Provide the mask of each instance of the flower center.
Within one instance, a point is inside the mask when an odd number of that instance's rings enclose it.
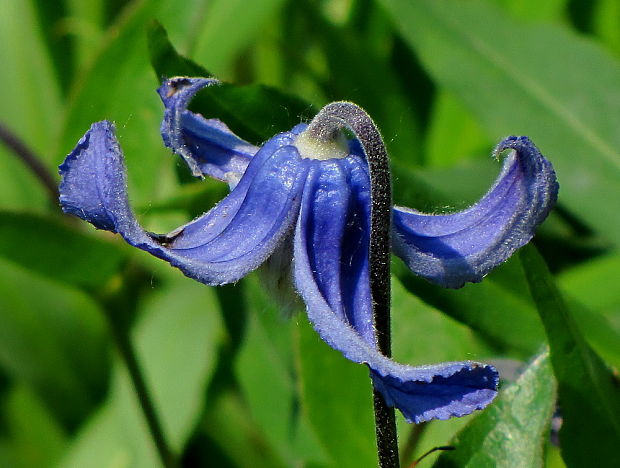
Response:
[[[334,158],[339,159],[347,157],[349,153],[348,144],[347,140],[343,133],[339,131],[336,137],[327,141],[322,141],[314,137],[306,130],[297,136],[294,144],[298,150],[301,157],[311,159],[325,160]]]

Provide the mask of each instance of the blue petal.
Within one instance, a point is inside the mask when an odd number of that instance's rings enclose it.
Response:
[[[527,137],[508,137],[495,148],[494,156],[507,149],[512,150],[506,158],[501,173],[493,186],[481,200],[467,210],[447,215],[432,215],[401,207],[395,207],[393,211],[393,250],[413,272],[445,287],[458,288],[466,282],[479,282],[488,272],[508,258],[531,239],[537,226],[542,223],[557,200],[558,184],[552,166]]]
[[[98,228],[118,232],[129,243],[169,262],[180,269],[188,276],[206,284],[221,284],[233,282],[259,266],[273,251],[292,228],[297,217],[308,162],[300,158],[295,148],[290,146],[293,136],[289,133],[273,137],[253,159],[242,179],[232,193],[206,214],[166,236],[155,236],[144,231],[139,225],[128,203],[124,160],[110,122],[95,123],[60,167],[60,172],[63,177],[60,187],[62,209],[90,222]]]
[[[313,161],[305,187],[294,242],[294,270],[296,286],[306,303],[308,316],[315,329],[330,346],[340,351],[350,360],[368,365],[375,386],[382,394],[389,405],[398,407],[409,422],[420,422],[432,419],[446,419],[452,416],[461,416],[483,408],[495,398],[498,377],[493,367],[471,362],[459,362],[420,367],[402,366],[377,352],[372,322],[368,264],[369,203],[369,181],[363,160],[353,155],[341,160]]]
[[[166,80],[158,90],[165,107],[164,118],[161,125],[161,132],[165,145],[184,158],[194,176],[200,177],[206,175],[225,181],[234,187],[243,174],[253,155],[257,152],[258,148],[236,136],[224,123],[217,119],[206,119],[200,115],[187,110],[187,106],[196,93],[204,87],[219,84],[219,81],[212,79],[179,77]]]

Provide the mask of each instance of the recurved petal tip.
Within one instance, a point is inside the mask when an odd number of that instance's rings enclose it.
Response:
[[[528,137],[506,137],[495,149],[492,155],[497,156],[505,150],[511,150],[505,159],[501,172],[493,186],[481,200],[464,211],[445,215],[432,215],[401,207],[395,207],[393,212],[394,228],[393,244],[394,252],[401,257],[413,272],[444,287],[457,288],[468,282],[479,282],[487,273],[510,257],[515,251],[531,240],[536,229],[545,219],[557,201],[558,183],[552,166]]]
[[[98,228],[118,233],[130,244],[167,261],[189,277],[206,284],[222,284],[236,281],[259,266],[277,247],[296,219],[300,193],[308,166],[300,159],[290,143],[291,136],[276,136],[263,147],[264,151],[256,157],[235,189],[215,207],[197,219],[174,231],[174,235],[160,236],[148,233],[139,224],[129,204],[127,190],[124,159],[114,132],[114,126],[108,121],[94,123],[61,166],[60,202],[64,211],[82,218]]]
[[[177,77],[166,80],[158,90],[165,107],[164,117],[161,126],[161,134],[165,145],[183,158],[195,177],[206,175],[225,181],[233,188],[241,177],[258,148],[243,140],[233,133],[224,123],[217,119],[206,119],[199,114],[189,111],[187,107],[198,91],[206,87],[221,84],[216,79]]]

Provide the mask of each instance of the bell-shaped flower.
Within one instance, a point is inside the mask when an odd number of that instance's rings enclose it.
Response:
[[[61,166],[60,200],[64,211],[91,222],[97,228],[119,233],[128,243],[169,262],[191,278],[212,286],[235,282],[265,262],[275,252],[291,252],[294,285],[306,304],[308,318],[322,338],[352,361],[368,365],[375,388],[412,423],[465,415],[490,403],[497,393],[498,374],[492,366],[466,361],[415,367],[399,364],[378,352],[373,321],[369,276],[370,184],[368,164],[359,141],[343,137],[328,144],[314,141],[306,132],[306,123],[275,136],[258,148],[235,136],[222,121],[204,118],[186,108],[196,91],[218,81],[198,78],[175,78],[167,81],[158,89],[166,109],[161,129],[165,144],[184,159],[195,176],[211,176],[227,182],[232,192],[211,210],[166,235],[154,235],[141,228],[128,202],[125,165],[111,122],[95,122]],[[477,281],[530,240],[536,227],[544,220],[557,197],[557,184],[552,167],[527,137],[508,137],[497,146],[496,154],[510,149],[497,182],[479,202],[465,211],[444,215],[430,215],[397,206],[393,210],[393,248],[413,272],[446,287],[459,287],[468,281]]]

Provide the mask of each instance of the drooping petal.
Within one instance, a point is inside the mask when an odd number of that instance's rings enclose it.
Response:
[[[495,368],[472,362],[459,362],[419,367],[415,367],[399,364],[380,354],[376,349],[372,318],[368,263],[369,207],[369,179],[361,158],[350,156],[343,160],[314,161],[307,178],[294,240],[294,271],[296,286],[305,301],[309,318],[316,330],[329,345],[340,351],[351,361],[368,364],[375,387],[383,394],[387,403],[400,409],[408,421],[415,422],[461,416],[485,407],[495,397],[498,378]]]
[[[225,181],[234,187],[243,174],[253,155],[257,152],[258,148],[236,136],[224,123],[217,119],[206,119],[201,115],[187,110],[187,106],[196,93],[204,87],[220,84],[214,79],[177,77],[165,81],[158,90],[165,107],[164,118],[161,125],[161,132],[165,145],[184,158],[194,176],[200,177],[206,175]]]
[[[468,282],[479,282],[491,270],[504,261],[531,239],[537,226],[542,223],[557,200],[558,184],[552,166],[527,137],[508,137],[495,148],[494,153],[496,157],[504,150],[511,149],[505,160],[501,173],[493,186],[479,202],[464,211],[445,215],[432,215],[401,207],[395,207],[393,211],[393,250],[413,272],[444,287],[457,288]]]
[[[60,167],[60,172],[63,177],[60,187],[62,209],[90,222],[98,228],[118,232],[129,243],[169,262],[190,277],[206,284],[223,284],[235,281],[260,265],[271,253],[286,234],[291,231],[296,219],[308,163],[299,157],[294,147],[289,146],[293,136],[289,133],[273,137],[253,159],[236,188],[223,200],[211,210],[197,219],[165,236],[152,235],[143,230],[136,219],[128,203],[124,160],[111,122],[95,123]]]

